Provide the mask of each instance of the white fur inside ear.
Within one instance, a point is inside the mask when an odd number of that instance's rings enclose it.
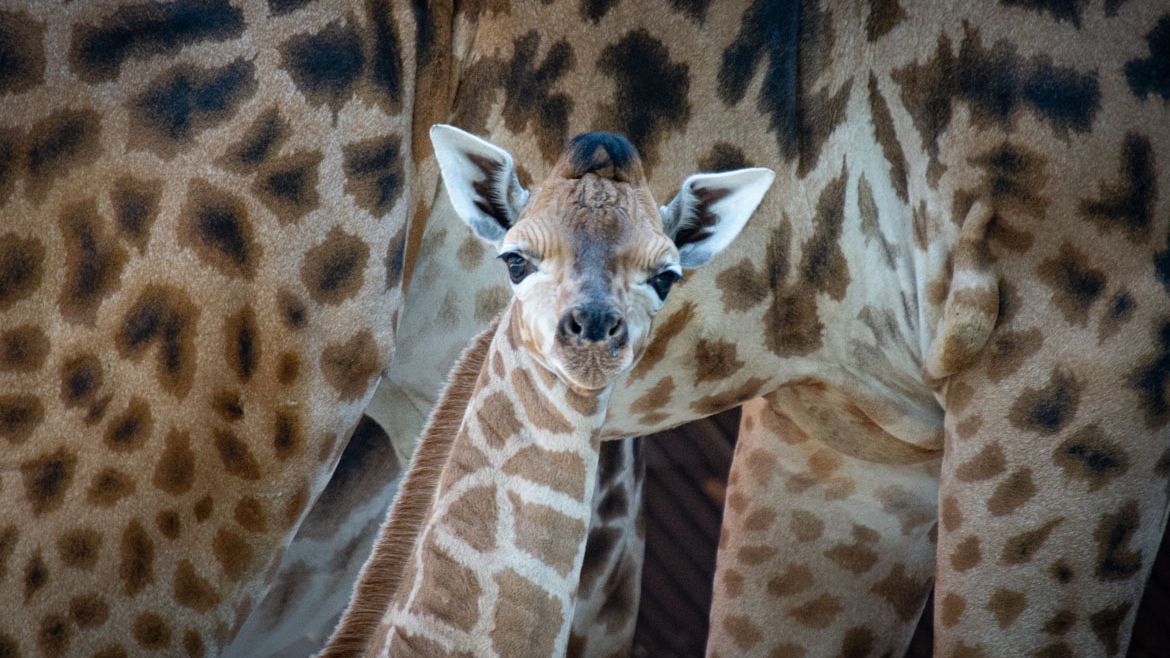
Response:
[[[683,183],[677,196],[666,206],[660,207],[665,233],[674,240],[679,249],[681,265],[688,270],[704,264],[729,245],[740,232],[756,209],[774,180],[774,172],[766,168],[748,168],[728,172],[690,175]]]
[[[454,210],[479,236],[490,242],[498,242],[516,221],[528,198],[528,192],[520,186],[512,156],[505,150],[463,130],[444,124],[436,124],[431,127],[430,136],[443,181]]]

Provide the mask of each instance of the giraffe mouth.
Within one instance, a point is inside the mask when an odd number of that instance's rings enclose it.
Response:
[[[563,379],[572,387],[584,391],[597,391],[611,385],[632,363],[633,358],[632,351],[627,346],[616,350],[606,343],[596,345],[563,345],[558,347],[557,352],[559,370]]]

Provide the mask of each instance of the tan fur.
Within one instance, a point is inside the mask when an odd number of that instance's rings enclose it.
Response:
[[[439,402],[430,416],[392,510],[358,579],[351,602],[325,650],[320,654],[321,658],[336,658],[359,655],[371,640],[396,590],[406,562],[412,553],[424,521],[431,507],[443,465],[447,462],[450,452],[498,326],[498,318],[489,328],[475,337],[451,371]]]

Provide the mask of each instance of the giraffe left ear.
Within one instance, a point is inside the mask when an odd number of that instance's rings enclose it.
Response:
[[[705,263],[730,244],[739,233],[761,201],[774,179],[774,172],[766,168],[747,168],[728,172],[690,175],[683,183],[676,197],[667,205],[660,208],[664,231],[675,243],[679,250],[682,267],[688,269],[697,267]]]
[[[444,124],[436,124],[431,127],[430,136],[443,181],[455,211],[480,237],[490,242],[498,242],[515,223],[528,198],[528,192],[520,185],[512,156],[504,149],[460,129]]]

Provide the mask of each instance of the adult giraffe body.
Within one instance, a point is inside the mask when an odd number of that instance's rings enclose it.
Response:
[[[411,157],[417,60],[408,8],[389,13],[373,3],[243,3],[205,0],[183,3],[4,3],[0,18],[0,346],[0,655],[135,655],[152,650],[196,656],[219,654],[264,597],[290,540],[326,482],[393,348],[393,323],[401,298],[399,258],[408,210],[417,199],[405,182],[422,176]],[[386,460],[368,460],[367,469],[393,473]]]
[[[779,167],[777,184],[735,252],[692,275],[664,311],[645,360],[615,387],[604,431],[611,437],[648,433],[763,395],[770,413],[749,415],[751,438],[737,455],[713,618],[712,654],[902,650],[937,573],[936,643],[939,653],[1120,652],[1165,523],[1168,433],[1166,396],[1167,202],[1163,161],[1169,148],[1166,72],[1167,11],[1156,2],[1056,6],[1001,4],[760,2],[734,4],[575,3],[482,6],[475,22],[456,16],[453,26],[462,60],[451,120],[508,147],[537,179],[567,133],[589,127],[626,131],[644,153],[651,189],[666,190],[686,169],[757,164]],[[418,270],[399,330],[434,349],[412,351],[404,364],[449,360],[478,325],[443,309],[478,300],[488,315],[503,285],[491,262],[441,223],[441,198],[422,238]],[[410,365],[390,372],[388,416],[408,418],[434,394]],[[684,153],[702,153],[697,168]]]

